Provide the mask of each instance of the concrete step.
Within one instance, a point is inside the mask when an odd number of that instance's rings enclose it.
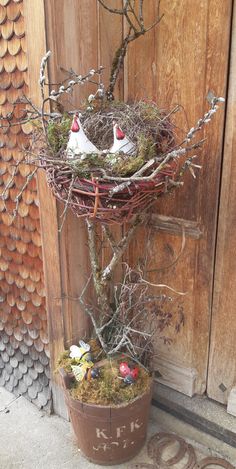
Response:
[[[210,435],[236,448],[236,417],[228,414],[225,406],[209,399],[205,396],[198,396],[191,398],[161,384],[156,384],[154,392],[153,405],[181,420]]]

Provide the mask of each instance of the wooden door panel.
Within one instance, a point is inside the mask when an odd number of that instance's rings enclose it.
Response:
[[[187,113],[182,112],[176,122],[183,129],[191,127],[205,111],[208,105],[206,99],[209,89],[218,95],[224,95],[226,90],[232,2],[216,0],[193,2],[189,0],[168,0],[160,4],[165,16],[158,27],[143,38],[131,45],[126,64],[125,98],[155,99],[163,107],[173,107],[177,104],[181,104]],[[156,283],[166,283],[177,289],[188,291],[187,295],[180,298],[185,313],[186,323],[183,332],[174,338],[173,347],[164,347],[156,341],[156,349],[159,355],[157,363],[163,377],[161,381],[187,394],[204,393],[206,386],[209,337],[210,329],[212,284],[214,260],[215,240],[224,119],[224,109],[218,113],[212,124],[205,128],[204,136],[208,138],[199,160],[203,167],[195,182],[190,175],[186,175],[184,187],[165,197],[159,199],[156,205],[156,213],[167,216],[171,226],[173,218],[181,219],[186,223],[195,223],[199,225],[203,235],[197,240],[187,237],[185,249],[177,264],[167,272],[161,271],[150,279]],[[179,249],[181,236],[173,233],[166,224],[166,233],[157,233],[153,242],[153,265],[159,265],[160,258],[168,260],[167,244],[175,254]],[[150,0],[147,21],[151,23],[157,9],[157,2]],[[142,234],[130,250],[130,259],[135,263],[138,246],[142,244]],[[178,226],[178,220],[172,223]]]
[[[163,284],[169,286],[181,294],[178,294],[167,288],[152,287],[152,292],[158,295],[163,294],[171,297],[171,301],[167,301],[166,309],[173,314],[173,321],[171,327],[161,333],[161,340],[156,336],[155,345],[155,368],[162,376],[159,381],[191,396],[195,393],[204,393],[206,386],[206,370],[208,350],[209,324],[206,320],[206,306],[209,283],[209,279],[204,265],[199,258],[199,247],[201,232],[199,228],[194,226],[190,233],[186,232],[185,244],[183,249],[183,235],[181,231],[177,234],[170,231],[172,227],[163,227],[153,228],[150,240],[151,246],[149,250],[150,261],[147,269],[149,273],[145,274],[145,279],[152,284]],[[137,238],[132,244],[130,250],[130,261],[134,263],[138,261],[137,252],[144,253],[147,236],[146,229],[141,229]],[[184,316],[184,327],[176,334],[175,327],[181,312]],[[164,337],[171,340],[171,344],[165,344]],[[197,291],[202,293],[197,296]]]
[[[230,72],[226,122],[224,153],[223,161],[222,180],[218,229],[216,264],[215,274],[213,304],[211,338],[210,341],[210,352],[208,386],[208,395],[212,398],[226,405],[230,397],[229,412],[236,414],[236,316],[236,290],[235,286],[236,276],[236,186],[235,182],[236,176],[236,161],[235,157],[236,139],[236,92],[235,88],[236,66],[236,10],[233,19],[231,50]]]

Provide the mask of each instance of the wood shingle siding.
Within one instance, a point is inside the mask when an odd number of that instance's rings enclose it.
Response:
[[[23,159],[22,147],[27,147],[27,141],[30,128],[26,125],[9,126],[9,116],[13,123],[25,114],[25,104],[14,104],[22,96],[28,92],[27,54],[25,33],[24,10],[24,2],[20,0],[0,0],[0,109],[1,127],[0,134],[0,192],[5,194],[4,200],[0,199],[0,384],[17,396],[21,394],[35,403],[38,407],[51,410],[50,372],[47,321],[45,306],[45,296],[38,201],[37,188],[35,179],[30,182],[19,201],[18,215],[14,219],[13,214],[15,204],[15,199],[30,172],[29,166],[20,163],[14,184],[11,180],[15,163]]]

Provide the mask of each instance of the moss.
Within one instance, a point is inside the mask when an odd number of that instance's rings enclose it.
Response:
[[[107,364],[100,369],[100,377],[97,379],[93,379],[89,381],[85,380],[81,382],[74,382],[70,391],[71,396],[75,399],[78,399],[84,402],[97,404],[100,405],[117,405],[128,402],[141,395],[150,388],[151,380],[150,374],[140,367],[139,376],[134,384],[130,385],[124,385],[123,381],[119,376],[119,364],[122,360],[113,359],[111,360],[107,360]]]
[[[143,156],[138,154],[139,155],[135,157],[133,156],[129,156],[128,158],[122,159],[123,158],[119,157],[117,163],[114,164],[112,168],[114,174],[121,176],[129,176],[133,174],[140,169],[143,165],[145,161],[144,157]]]
[[[121,356],[108,359],[107,360],[101,352],[101,348],[95,338],[89,341],[89,342],[96,366],[97,361],[100,371],[100,375],[98,379],[84,380],[80,382],[74,381],[71,386],[70,393],[74,399],[78,399],[84,402],[97,404],[100,405],[116,405],[128,402],[147,391],[150,387],[152,379],[150,375],[143,367],[139,366],[139,376],[133,385],[125,385],[122,378],[119,377],[119,365],[124,360]],[[61,356],[58,362],[58,368],[62,368],[69,373],[72,372],[71,365],[75,365],[79,363],[76,360],[69,357],[69,350],[66,350]]]
[[[145,155],[139,154],[136,156],[130,155],[126,155],[121,153],[116,155],[112,154],[103,155],[99,154],[89,154],[84,157],[84,159],[78,159],[69,164],[73,167],[73,171],[80,177],[86,178],[90,178],[92,173],[94,175],[101,174],[102,168],[107,174],[111,174],[114,176],[130,176],[142,167],[146,160]],[[145,149],[141,152],[144,153]],[[148,156],[152,155],[153,153]]]
[[[156,156],[156,152],[155,148],[156,146],[154,141],[152,137],[149,137],[149,138],[142,134],[141,133],[138,137],[137,142],[138,153],[139,157],[143,158],[143,161],[147,161],[147,160],[151,159]]]
[[[69,356],[70,351],[68,350],[66,350],[60,357],[57,363],[57,368],[56,372],[59,368],[64,368],[69,374],[72,370],[71,365],[76,365],[77,363],[78,362],[74,359],[71,359]]]
[[[103,168],[105,169],[106,163],[104,156],[100,154],[95,153],[91,153],[86,155],[83,159],[77,159],[73,162],[72,160],[71,165],[73,168],[73,170],[78,176],[83,177],[91,177],[91,173],[97,174],[95,173],[99,171],[99,170]]]
[[[54,153],[58,153],[61,149],[66,147],[68,140],[69,132],[71,125],[71,118],[66,114],[64,114],[61,120],[54,121],[50,120],[48,123],[47,130],[48,139],[53,152]]]
[[[114,58],[112,62],[110,75],[110,79],[109,81],[111,85],[113,78],[114,74],[116,71],[120,57],[122,56],[123,42],[120,47],[116,50]]]

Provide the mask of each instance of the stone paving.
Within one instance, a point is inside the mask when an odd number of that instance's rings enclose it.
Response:
[[[32,404],[22,397],[17,398],[4,389],[0,387],[0,469],[94,469],[102,467],[91,463],[84,459],[77,448],[69,423],[55,415],[49,416],[41,412]],[[194,446],[195,452],[199,461],[208,456],[224,457],[233,465],[236,461],[236,449],[214,438],[199,431],[164,412],[153,407],[151,413],[149,428],[149,437],[158,432],[163,431],[173,432],[183,438],[189,443]],[[135,463],[152,463],[152,460],[148,458],[146,445],[137,457],[129,463],[115,466],[119,469],[129,469]],[[174,446],[169,448],[164,455],[166,459],[172,457],[176,450]],[[183,469],[187,459],[183,459],[180,463],[171,467],[174,469]],[[219,466],[210,465],[210,469],[219,468]],[[113,466],[106,466],[108,469]]]

